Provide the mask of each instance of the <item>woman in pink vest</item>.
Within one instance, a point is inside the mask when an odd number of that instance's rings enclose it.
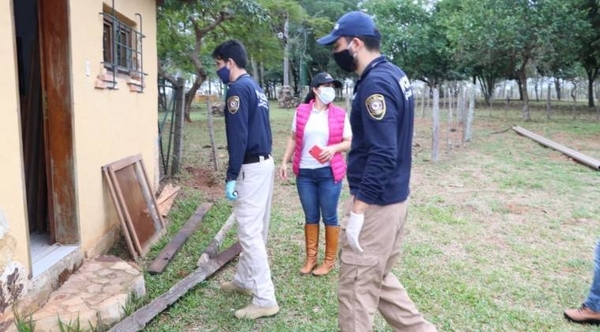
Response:
[[[316,276],[328,274],[334,266],[338,243],[339,227],[337,209],[343,181],[346,171],[346,164],[342,153],[350,149],[351,131],[348,117],[345,111],[332,103],[335,97],[335,88],[341,88],[341,82],[332,78],[330,74],[322,72],[316,75],[311,81],[310,90],[303,103],[298,106],[293,120],[292,129],[279,171],[281,179],[287,179],[287,163],[292,162],[299,196],[305,216],[305,233],[306,259],[300,271],[303,276],[311,273]],[[323,263],[316,268],[317,262],[319,235],[319,225],[321,216],[325,225],[326,248]]]

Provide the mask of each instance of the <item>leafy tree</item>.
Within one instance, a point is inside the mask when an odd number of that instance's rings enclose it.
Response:
[[[493,96],[494,87],[498,79],[512,76],[511,58],[495,51],[499,48],[499,36],[491,33],[496,27],[496,19],[491,8],[481,1],[465,0],[450,0],[441,3],[441,8],[445,13],[442,18],[442,24],[451,47],[451,54],[463,70],[478,78],[486,103],[489,105]]]
[[[439,154],[440,137],[439,130],[439,92],[438,88],[446,79],[455,79],[460,76],[450,54],[449,43],[441,22],[441,17],[444,13],[438,6],[427,0],[369,0],[365,5],[369,13],[373,15],[382,35],[382,52],[387,55],[389,60],[401,67],[412,79],[422,80],[432,88],[433,99],[432,126],[432,160],[437,162]]]
[[[404,70],[409,77],[423,81],[432,87],[438,87],[445,79],[452,79],[459,76],[450,54],[449,43],[440,19],[441,12],[438,7],[431,7],[428,0],[373,0],[367,2],[365,6],[370,14],[374,16],[376,23],[382,34],[382,49],[389,59]]]
[[[267,14],[269,20],[232,20],[223,24],[221,28],[215,35],[215,40],[222,40],[226,38],[233,38],[241,40],[246,47],[250,61],[250,68],[254,77],[263,87],[268,96],[274,97],[273,91],[276,84],[282,82],[283,66],[282,67],[285,44],[290,38],[285,39],[283,35],[285,16],[287,15],[289,21],[293,23],[302,21],[306,15],[303,9],[293,0],[278,1],[274,0],[258,0],[258,3]],[[279,75],[271,75],[276,72]]]
[[[533,62],[545,63],[555,71],[560,67],[571,65],[573,61],[567,52],[573,48],[573,37],[587,28],[582,18],[581,11],[577,7],[577,3],[582,0],[456,0],[459,4],[460,12],[454,15],[454,19],[445,25],[449,30],[449,35],[455,46],[457,51],[467,53],[465,59],[471,59],[489,69],[494,61],[503,68],[505,63],[514,70],[514,76],[518,81],[523,102],[523,118],[530,119],[527,85],[528,73]],[[462,24],[453,26],[454,21]],[[545,54],[547,59],[541,60]]]
[[[588,107],[594,107],[594,94],[593,88],[594,82],[600,74],[600,10],[599,12],[600,3],[596,0],[582,0],[581,7],[586,14],[586,18],[590,25],[588,33],[576,36],[577,41],[579,42],[578,55],[579,60],[584,68],[588,79]]]
[[[301,39],[303,48],[305,47],[304,58],[307,64],[308,82],[316,74],[323,71],[327,71],[333,76],[341,79],[349,75],[341,70],[332,60],[330,48],[317,44],[315,40],[330,32],[337,20],[347,12],[357,10],[358,5],[356,0],[339,0],[335,1],[321,0],[298,0],[298,3],[303,7],[307,14],[307,19],[300,25],[296,27],[298,34],[298,39]],[[303,44],[306,32],[306,45]]]
[[[299,58],[296,56],[302,42],[298,33],[298,27],[307,19],[307,15],[304,9],[295,0],[261,0],[271,2],[264,4],[273,19],[271,22],[271,27],[273,35],[277,35],[280,43],[280,50],[279,54],[283,54],[283,52],[287,52],[287,59],[289,67],[288,75],[291,74],[292,86],[297,90],[298,88],[299,68]],[[283,74],[283,65],[280,72]],[[285,25],[287,22],[287,32]]]
[[[207,65],[211,62],[210,57],[211,49],[206,49],[206,39],[227,21],[242,18],[249,21],[262,21],[268,19],[268,15],[255,0],[164,0],[158,10],[157,16],[158,20],[158,47],[159,65],[158,72],[160,77],[176,85],[175,74],[184,72],[191,74],[193,81],[185,97],[186,121],[190,121],[189,112],[191,104],[198,89],[208,76]]]

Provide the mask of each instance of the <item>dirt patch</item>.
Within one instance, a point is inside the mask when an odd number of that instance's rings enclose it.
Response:
[[[594,152],[589,156],[595,158],[600,158],[600,153],[596,152],[600,150],[600,141],[594,136],[576,136],[563,132],[557,132],[545,137],[556,143],[581,152]]]
[[[191,175],[188,185],[197,190],[199,190],[208,202],[214,202],[223,197],[224,193],[224,182],[219,177],[220,173],[207,168],[199,167],[189,166],[184,169]]]
[[[527,206],[522,204],[516,203],[511,202],[511,203],[506,204],[505,208],[507,209],[509,213],[522,215],[520,214],[526,214],[531,209]]]

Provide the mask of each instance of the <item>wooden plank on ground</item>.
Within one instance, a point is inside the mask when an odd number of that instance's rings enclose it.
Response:
[[[178,193],[181,188],[180,186],[174,187],[169,182],[162,191],[158,198],[156,200],[158,205],[158,209],[163,217],[167,217],[168,213],[170,210]]]
[[[111,328],[108,332],[122,332],[139,331],[143,329],[146,325],[149,322],[160,313],[166,309],[199,283],[205,280],[217,271],[241,252],[241,245],[237,242],[216,257],[200,267],[173,286],[165,293],[161,295],[148,304],[134,312],[133,314]]]
[[[158,198],[156,199],[158,204],[159,204],[163,203],[173,195],[177,193],[181,188],[180,186],[175,187],[170,183],[163,188]]]
[[[219,248],[225,237],[227,233],[234,224],[235,220],[234,214],[232,213],[224,224],[215,236],[213,240],[209,245],[203,252],[197,262],[197,266],[200,266],[205,263],[209,260],[215,257],[218,252]]]
[[[188,237],[196,231],[203,219],[205,215],[211,207],[213,203],[202,203],[197,209],[194,214],[190,217],[186,223],[169,243],[161,252],[158,256],[151,264],[148,269],[149,274],[157,274],[162,273],[165,268],[171,261],[181,248],[186,241]]]

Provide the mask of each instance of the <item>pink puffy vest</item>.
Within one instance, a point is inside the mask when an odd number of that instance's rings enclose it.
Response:
[[[296,145],[293,160],[293,171],[296,176],[299,174],[299,167],[302,150],[305,127],[314,105],[314,100],[312,100],[307,104],[300,104],[297,109],[296,126]],[[328,110],[329,140],[328,140],[327,146],[342,142],[343,138],[344,120],[345,120],[346,112],[342,109],[330,103]],[[342,154],[338,152],[334,154],[330,162],[334,178],[334,182],[338,182],[342,180],[346,173],[346,164]]]

